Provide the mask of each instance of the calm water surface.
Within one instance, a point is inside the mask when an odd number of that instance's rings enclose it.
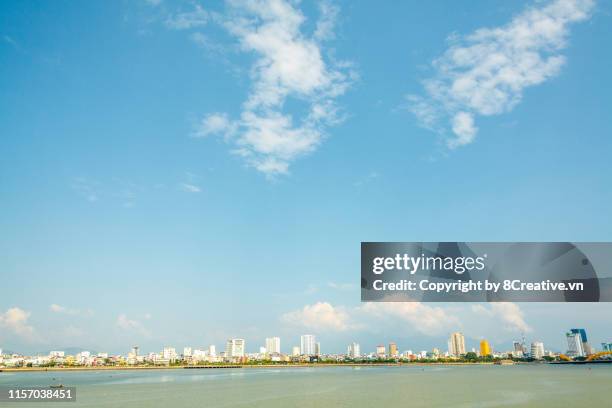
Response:
[[[612,398],[609,390],[612,385],[612,365],[588,365],[579,366],[536,365],[532,366],[499,366],[373,367],[341,367],[317,368],[166,370],[0,373],[0,386],[46,386],[59,383],[77,387],[77,403],[4,403],[18,408],[39,407],[50,404],[54,407],[260,407],[447,407],[612,407]]]

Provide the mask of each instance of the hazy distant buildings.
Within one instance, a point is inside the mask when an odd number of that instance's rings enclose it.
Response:
[[[458,357],[462,355],[466,354],[465,339],[462,333],[458,332],[451,333],[448,343],[448,348],[450,356]]]
[[[399,355],[398,351],[397,344],[393,342],[390,342],[389,345],[389,356],[393,358],[397,358]]]
[[[580,337],[581,342],[584,355],[589,355],[593,353],[593,352],[592,348],[588,342],[587,334],[585,329],[571,329],[570,332],[574,334],[578,334]]]
[[[348,345],[347,355],[351,358],[357,358],[361,356],[360,349],[360,345],[357,343],[354,342]]]
[[[571,331],[566,334],[566,338],[568,346],[567,354],[571,357],[582,357],[586,355],[580,333],[576,333]]]
[[[292,356],[295,357],[299,357],[300,353],[300,347],[298,346],[293,346],[292,351]]]
[[[484,339],[480,341],[480,356],[487,356],[492,355],[491,348],[489,342],[485,339]]]
[[[280,354],[280,338],[278,337],[270,337],[265,339],[265,348],[267,353],[269,354],[276,353]]]
[[[164,347],[162,354],[162,358],[166,360],[172,361],[177,359],[177,355],[176,350],[174,347]]]
[[[313,335],[302,335],[301,338],[300,354],[303,355],[307,356],[311,356],[316,355],[316,337]]]
[[[321,351],[321,346],[320,342],[316,342],[315,345],[315,354],[316,356],[320,356],[322,354]]]
[[[378,345],[376,348],[376,356],[379,358],[385,358],[386,356],[386,350],[384,345]]]
[[[545,354],[544,346],[542,342],[536,341],[531,344],[531,352],[530,354],[532,358],[539,360],[543,358]]]
[[[226,344],[225,357],[231,359],[236,358],[240,358],[244,357],[245,353],[245,339],[228,339]]]
[[[608,352],[612,352],[612,343],[608,343],[604,342],[605,343],[601,343],[602,347],[602,351]],[[1,351],[0,353],[1,355]]]

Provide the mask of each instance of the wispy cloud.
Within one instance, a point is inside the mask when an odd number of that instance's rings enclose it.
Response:
[[[56,304],[50,304],[49,310],[55,313],[68,315],[75,316],[91,316],[95,313],[90,309],[83,309],[85,310],[70,308]]]
[[[187,172],[185,174],[185,181],[179,183],[179,188],[183,191],[189,193],[199,193],[203,190],[198,184],[198,177],[195,173]]]
[[[151,335],[150,331],[143,325],[140,321],[128,318],[127,314],[120,314],[118,317],[116,322],[118,327],[122,329],[127,331],[134,332],[144,337],[150,337]]]
[[[328,287],[336,290],[345,291],[350,291],[355,289],[358,287],[354,284],[350,283],[346,283],[328,282]]]
[[[493,318],[502,323],[504,329],[508,331],[527,333],[533,330],[525,321],[523,312],[517,304],[509,302],[500,302],[498,303],[493,303],[488,307],[479,304],[472,306],[472,311],[477,314],[491,318]]]
[[[28,341],[32,341],[37,339],[35,328],[28,322],[31,313],[18,307],[11,307],[4,313],[0,312],[0,328],[7,330]]]
[[[353,186],[358,187],[360,187],[370,183],[371,182],[375,180],[379,177],[379,173],[375,171],[372,171],[365,176],[358,180],[353,183]]]
[[[322,8],[322,15],[315,34],[307,34],[301,29],[305,18],[294,3],[283,0],[237,0],[231,2],[233,16],[224,20],[224,27],[238,40],[243,51],[256,54],[257,58],[251,69],[252,84],[251,91],[245,102],[239,119],[231,120],[226,113],[210,113],[204,117],[194,135],[203,136],[214,134],[223,135],[233,147],[232,151],[244,158],[249,165],[268,175],[287,174],[291,162],[297,158],[313,151],[320,145],[327,127],[339,123],[342,119],[335,99],[344,93],[354,78],[349,64],[343,62],[327,63],[324,53],[323,41],[332,36],[333,22],[338,11],[330,4]],[[306,113],[296,117],[286,111],[285,103],[289,97],[306,105]]]
[[[180,30],[184,30],[191,29],[205,25],[209,19],[209,14],[203,7],[198,4],[193,4],[193,8],[189,11],[182,11],[169,15],[165,21],[165,25],[171,29]]]
[[[72,187],[77,193],[79,195],[89,202],[96,202],[100,199],[99,188],[99,183],[96,182],[84,177],[78,177],[73,180]]]
[[[424,81],[425,95],[407,95],[409,108],[424,127],[445,134],[449,126],[443,124],[448,120],[453,135],[446,140],[447,147],[454,148],[471,143],[479,132],[474,120],[479,115],[485,116],[496,115],[511,111],[521,100],[525,89],[540,84],[557,75],[566,61],[561,52],[567,45],[567,39],[571,25],[588,19],[594,6],[594,0],[555,0],[542,5],[528,8],[511,20],[508,24],[498,27],[479,29],[464,37],[455,35],[450,38],[451,46],[442,56],[433,62],[434,76]]]

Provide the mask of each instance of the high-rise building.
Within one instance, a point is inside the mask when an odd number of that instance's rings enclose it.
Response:
[[[302,335],[301,338],[301,345],[300,349],[301,355],[312,356],[312,355],[316,355],[316,337],[313,335]]]
[[[266,338],[265,343],[266,352],[269,354],[275,353],[279,353],[280,355],[280,338],[278,337],[268,337],[270,338]]]
[[[543,358],[545,354],[544,346],[542,342],[536,341],[531,344],[531,354],[530,352],[531,358],[533,358],[539,360]]]
[[[392,342],[390,342],[389,345],[389,356],[393,358],[397,358],[399,356],[398,349],[396,343]]]
[[[448,342],[448,346],[449,354],[452,356],[458,357],[462,355],[466,354],[465,343],[465,339],[462,333],[458,332],[455,332],[451,334]]]
[[[191,357],[192,355],[192,348],[190,347],[184,347],[183,352],[183,356],[186,357]]]
[[[239,358],[244,357],[245,353],[245,339],[228,339],[225,352],[226,358]]]
[[[360,346],[358,343],[352,342],[354,343],[349,344],[347,353],[350,358],[357,358],[361,356],[360,351]]]
[[[216,346],[214,345],[209,345],[208,354],[211,357],[216,357]]]
[[[567,346],[569,347],[567,352],[568,356],[575,357],[582,357],[586,355],[580,333],[570,332],[566,333]]]
[[[300,347],[298,346],[293,346],[292,351],[292,356],[294,357],[298,357],[300,354]]]
[[[320,356],[322,354],[321,351],[321,346],[320,342],[317,342],[315,345],[315,354],[316,356]]]
[[[602,351],[611,352],[612,352],[612,343],[607,343],[603,342],[605,343],[601,343],[602,347]]]
[[[488,356],[492,354],[491,349],[489,342],[485,339],[484,339],[480,341],[480,356],[484,356],[482,357]]]
[[[579,334],[580,335],[580,339],[582,343],[582,347],[585,355],[588,355],[593,354],[592,348],[588,342],[587,334],[585,329],[571,329],[570,332],[575,334]]]
[[[376,348],[376,354],[378,358],[385,358],[386,356],[386,350],[384,345],[378,345]]]

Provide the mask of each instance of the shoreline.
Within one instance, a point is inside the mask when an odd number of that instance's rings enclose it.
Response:
[[[478,362],[474,363],[460,362],[445,362],[443,363],[350,363],[335,364],[317,363],[311,364],[307,363],[293,364],[273,364],[251,365],[247,364],[243,365],[237,364],[215,365],[172,366],[98,366],[76,367],[33,367],[11,368],[0,368],[0,375],[4,372],[42,372],[49,371],[53,372],[62,371],[118,371],[141,370],[163,370],[186,369],[228,369],[273,368],[305,368],[328,367],[379,367],[442,366],[479,366],[496,365],[491,362]],[[522,363],[514,363],[513,365]]]

